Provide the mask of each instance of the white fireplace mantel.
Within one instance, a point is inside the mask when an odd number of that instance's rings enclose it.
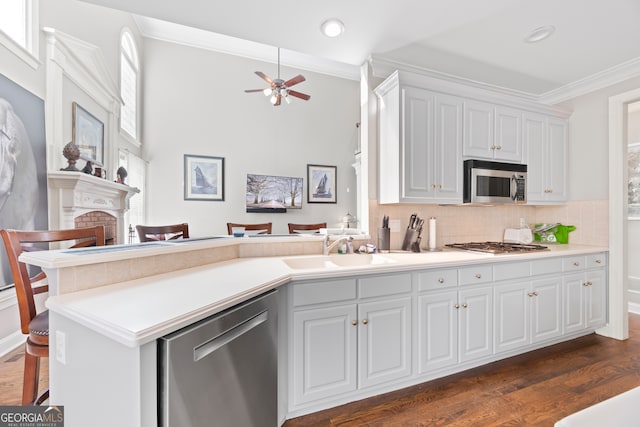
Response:
[[[51,229],[67,229],[74,228],[74,219],[79,216],[92,211],[104,211],[117,218],[117,243],[125,243],[125,229],[124,214],[129,208],[129,199],[140,191],[139,189],[80,172],[48,172],[48,193],[50,212],[49,224]]]

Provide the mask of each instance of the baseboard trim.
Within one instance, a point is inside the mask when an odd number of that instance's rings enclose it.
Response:
[[[17,348],[25,342],[25,335],[19,330],[7,336],[0,340],[0,357],[4,356]]]
[[[640,314],[640,303],[630,302],[628,304],[628,311],[631,312],[629,313]]]

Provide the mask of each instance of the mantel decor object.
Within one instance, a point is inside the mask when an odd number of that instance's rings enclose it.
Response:
[[[63,171],[79,171],[75,165],[80,156],[80,151],[77,145],[71,141],[65,145],[62,152],[64,157],[68,160],[68,167],[60,169]]]
[[[72,117],[72,141],[76,144],[82,158],[91,162],[96,166],[104,166],[103,162],[104,142],[104,124],[97,118],[75,102],[73,102]]]

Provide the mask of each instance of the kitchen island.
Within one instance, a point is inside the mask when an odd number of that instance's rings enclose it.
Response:
[[[280,288],[279,389],[279,420],[417,383],[592,332],[606,323],[606,248],[559,244],[542,253],[495,256],[454,250],[437,252],[322,256],[322,238],[305,236],[298,239],[272,237],[267,248],[255,249],[264,243],[256,239],[211,239],[179,244],[167,243],[79,255],[65,251],[23,253],[23,261],[43,267],[56,283],[57,293],[46,302],[50,310],[50,375],[51,403],[66,405],[67,426],[101,425],[157,426],[157,339],[272,289]],[[445,295],[459,297],[475,291],[482,291],[473,297],[485,303],[481,312],[454,320],[460,325],[477,323],[474,316],[485,318],[483,336],[467,340],[470,350],[428,360],[430,332],[423,314],[436,313],[450,303],[431,298]],[[370,330],[386,316],[392,326],[377,329],[383,332],[352,335],[360,326],[344,331],[347,347],[364,342],[364,347],[349,347],[342,358],[321,366],[313,354],[305,354],[302,342],[313,345],[331,344],[332,335],[319,328],[317,334],[304,335],[304,328],[318,319],[317,314],[347,307],[348,314],[323,319],[347,319],[352,327],[361,324],[358,313],[371,313]],[[546,288],[556,295],[554,315],[562,327],[553,334],[534,340],[532,336],[518,337],[508,325],[518,323],[502,317],[516,315],[509,307],[522,303],[518,295],[536,294],[533,284],[555,278]],[[101,271],[124,279],[89,289],[75,290],[87,271]],[[174,270],[154,275],[153,260],[171,259]],[[380,357],[370,354],[373,365],[366,368],[354,354],[365,350],[380,351]],[[97,415],[91,397],[119,410]],[[379,341],[397,338],[399,351],[386,351]],[[599,303],[584,300],[588,289],[598,289]],[[461,313],[472,305],[451,300],[451,309]],[[347,371],[350,377],[337,379],[330,374]],[[203,254],[217,252],[218,263]],[[458,342],[458,327],[449,342]],[[179,259],[184,259],[189,268],[180,268]],[[304,374],[317,382],[302,381]],[[595,309],[591,323],[586,315]]]

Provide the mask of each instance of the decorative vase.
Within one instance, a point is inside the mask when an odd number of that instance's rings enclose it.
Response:
[[[63,155],[68,161],[68,167],[60,169],[63,171],[78,171],[75,165],[80,156],[80,152],[78,146],[71,141],[64,146],[63,151]]]

